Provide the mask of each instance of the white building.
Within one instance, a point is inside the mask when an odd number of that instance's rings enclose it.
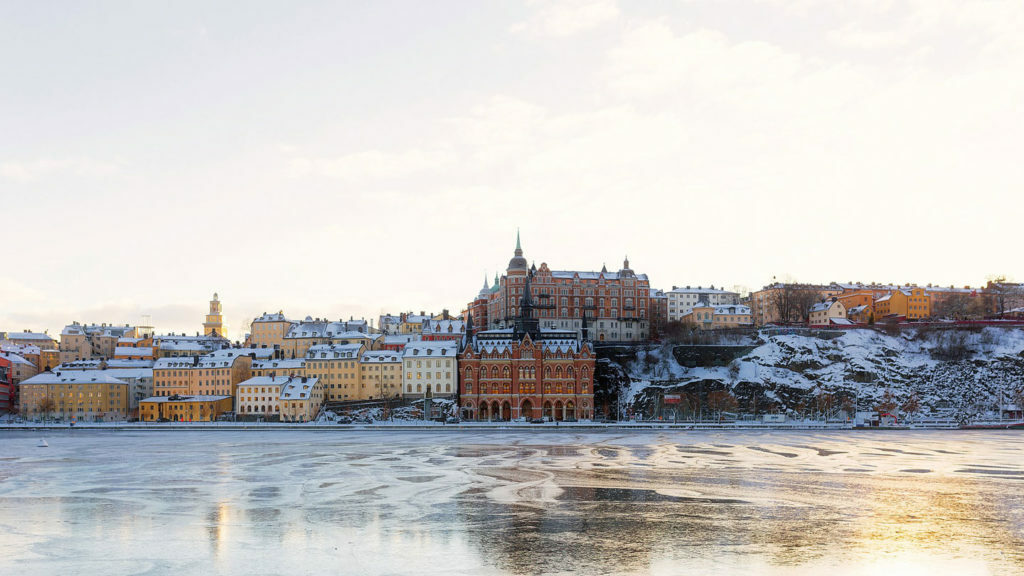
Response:
[[[421,398],[430,390],[435,397],[451,397],[457,392],[457,361],[458,343],[451,341],[419,341],[407,343],[403,351],[403,375],[404,397]]]
[[[808,325],[812,327],[827,327],[833,324],[846,325],[850,323],[847,320],[847,311],[842,302],[834,298],[817,303],[811,307],[809,315]],[[842,322],[835,322],[840,319]]]
[[[673,290],[665,292],[668,302],[667,321],[679,321],[691,312],[694,307],[701,303],[708,306],[735,305],[739,304],[740,300],[738,293],[710,287],[681,287],[673,286]]]

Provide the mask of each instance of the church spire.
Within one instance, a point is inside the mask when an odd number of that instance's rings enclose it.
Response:
[[[516,246],[516,255],[521,256],[522,251],[521,247],[520,238],[520,232],[518,228],[517,227]]]

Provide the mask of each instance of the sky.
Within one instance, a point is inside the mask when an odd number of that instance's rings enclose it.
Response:
[[[0,271],[0,330],[58,330],[71,321],[137,324],[147,313],[159,332],[199,331],[212,292],[220,293],[231,337],[240,338],[255,315],[282,310],[290,317],[375,318],[382,312],[460,310],[511,258],[518,228],[527,260],[567,270],[618,270],[624,257],[656,287],[711,285],[755,289],[773,280],[976,285],[997,274],[1024,281],[1019,253],[1024,169],[1019,154],[1024,121],[1024,3],[878,0],[810,1],[515,0],[486,2],[252,2],[233,4],[181,0],[172,2],[0,2],[0,226],[7,259]]]

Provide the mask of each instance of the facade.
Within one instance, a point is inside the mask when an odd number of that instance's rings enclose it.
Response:
[[[550,270],[545,262],[538,268],[529,266],[525,258],[517,235],[516,249],[504,276],[497,279],[495,287],[483,289],[468,306],[469,313],[482,329],[499,329],[511,327],[519,315],[519,305],[529,276],[536,317],[542,328],[575,331],[581,338],[584,316],[589,329],[590,338],[596,341],[644,341],[650,338],[650,285],[646,275],[634,273],[626,259],[621,270],[610,273],[605,267],[599,272]]]
[[[816,304],[810,308],[808,325],[811,327],[830,327],[835,319],[847,320],[847,310],[844,304],[836,296],[830,299]]]
[[[325,391],[322,382],[317,377],[295,376],[254,376],[238,385],[237,412],[240,416],[258,416],[266,419],[290,422],[304,422],[314,420],[325,399]]]
[[[710,330],[744,328],[754,327],[750,307],[741,304],[729,305],[709,305],[700,303],[691,307],[687,313],[680,318],[681,322],[695,325],[702,330]]]
[[[213,298],[209,303],[209,310],[207,315],[203,324],[204,332],[204,336],[224,336],[222,308],[217,293],[214,293]]]
[[[0,340],[5,340],[10,344],[36,346],[42,349],[56,349],[58,346],[57,341],[45,333],[37,333],[26,330],[22,332],[14,332],[0,333]]]
[[[282,348],[288,357],[293,358],[304,357],[309,349],[314,346],[337,344],[359,344],[371,349],[377,339],[376,335],[371,335],[364,321],[339,322],[332,322],[318,318],[314,319],[307,316],[303,322],[294,324],[284,338],[284,344]]]
[[[673,286],[672,290],[665,292],[667,299],[667,316],[669,321],[679,321],[690,312],[693,307],[702,304],[706,306],[733,305],[739,304],[739,293],[718,289],[712,286],[706,288],[701,286],[693,287],[689,286],[683,287]]]
[[[310,377],[317,377],[323,384],[327,401],[344,401],[364,399],[368,396],[362,394],[361,381],[361,374],[359,366],[361,357],[366,348],[363,344],[320,344],[310,347],[306,353],[306,375]]]
[[[4,414],[13,411],[15,406],[15,397],[16,391],[14,379],[14,369],[12,360],[4,355],[0,355],[0,414]]]
[[[287,319],[283,314],[283,310],[275,314],[269,314],[265,313],[254,320],[250,327],[250,344],[254,347],[261,347],[274,348],[275,346],[283,349],[285,344],[284,339],[295,323]]]
[[[74,322],[63,328],[60,337],[60,363],[70,362],[95,358],[108,359],[113,358],[120,339],[137,337],[137,328],[128,325],[120,326],[105,323],[99,324],[81,324]]]
[[[192,422],[214,421],[221,415],[232,410],[232,398],[228,396],[209,395],[205,396],[191,396],[174,395],[170,396],[156,396],[144,399],[140,403],[140,419],[148,422],[159,421]]]
[[[306,376],[306,358],[286,359],[280,359],[272,358],[267,360],[254,361],[251,367],[251,374],[253,377],[274,375],[279,377],[296,376]]]
[[[83,421],[113,421],[126,419],[129,415],[129,385],[121,380],[107,375],[90,371],[71,371],[59,374],[48,372],[37,375],[20,383],[21,413],[29,417],[58,417]]]
[[[254,349],[223,349],[201,357],[175,358],[163,358],[155,361],[153,369],[154,396],[234,396],[237,385],[250,377],[252,364],[258,351]]]
[[[123,367],[117,366],[117,361],[109,361],[116,364],[112,366],[106,361],[83,361],[79,363],[71,363],[59,366],[53,370],[54,374],[60,375],[74,373],[109,376],[117,379],[127,384],[128,396],[128,407],[129,417],[138,417],[139,402],[143,399],[154,395],[153,370],[151,366],[129,366]]]
[[[888,318],[905,318],[909,320],[917,320],[931,317],[931,298],[923,288],[917,287],[907,287],[894,290],[888,294],[877,299],[874,304],[874,311],[876,322]]]
[[[394,398],[401,397],[403,392],[403,361],[401,352],[382,350],[364,352],[361,357],[360,366],[360,395],[369,398]]]
[[[420,335],[416,334],[384,334],[378,341],[379,349],[384,350],[401,352],[408,343],[420,340]]]
[[[458,343],[451,341],[418,341],[407,344],[402,353],[402,361],[404,394],[405,398],[423,398],[429,393],[433,397],[453,397],[457,392],[457,369]]]
[[[153,336],[154,358],[175,358],[199,356],[211,353],[218,350],[229,348],[231,344],[229,340],[220,336],[201,336],[197,334],[193,336],[170,334]]]
[[[663,290],[650,289],[650,296],[649,312],[650,318],[650,334],[652,338],[660,337],[668,321],[668,297]]]
[[[535,314],[529,275],[524,279],[522,295],[517,307],[519,315],[512,327],[474,333],[472,315],[467,319],[467,344],[458,357],[460,412],[465,419],[498,420],[547,418],[553,420],[590,419],[594,412],[593,379],[596,360],[593,349],[586,340],[588,325],[585,317],[581,327],[583,337],[573,329],[559,330],[542,327]]]
[[[862,325],[869,325],[874,323],[873,306],[867,305],[859,305],[847,309],[847,319],[855,324]]]

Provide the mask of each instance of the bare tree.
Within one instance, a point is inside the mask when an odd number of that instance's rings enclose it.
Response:
[[[735,410],[737,406],[736,398],[729,391],[713,391],[708,393],[707,400],[709,408],[715,412],[719,421],[722,417],[722,412]]]
[[[886,390],[883,395],[882,398],[876,406],[876,410],[881,413],[887,413],[892,414],[896,409],[898,405],[894,396],[891,390]]]
[[[913,415],[920,411],[920,402],[916,394],[917,393],[912,393],[903,404],[902,409],[905,413],[909,415],[910,419],[913,420]]]
[[[807,323],[811,307],[820,300],[819,290],[807,284],[779,284],[771,296],[770,305],[780,322],[789,323]]]
[[[816,396],[815,401],[816,408],[819,414],[824,414],[827,419],[833,408],[835,400],[834,396],[830,393],[825,393],[820,393]]]
[[[37,410],[44,418],[49,417],[56,407],[55,402],[51,397],[45,396],[38,402],[37,406]]]

